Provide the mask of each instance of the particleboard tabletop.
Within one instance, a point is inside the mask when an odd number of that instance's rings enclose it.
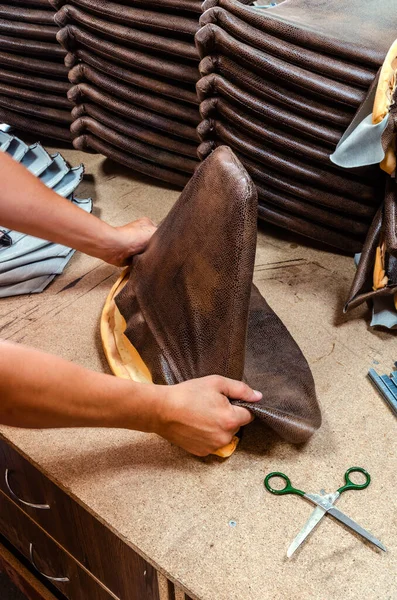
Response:
[[[87,506],[159,570],[182,585],[194,600],[270,600],[397,599],[397,468],[396,419],[365,375],[373,365],[381,373],[389,373],[397,356],[396,333],[369,330],[369,310],[364,306],[346,316],[341,313],[354,272],[353,259],[315,249],[267,226],[260,227],[254,282],[297,340],[312,368],[323,413],[323,427],[305,447],[292,447],[255,423],[247,429],[236,454],[226,461],[215,458],[197,459],[155,436],[126,431],[85,429],[36,431],[1,428],[2,435],[24,453],[52,479]],[[117,270],[94,259],[77,253],[65,271],[43,294],[0,301],[0,336],[52,352],[94,370],[108,371],[100,344],[99,317],[107,294],[117,275]],[[62,151],[72,164],[86,163],[87,176],[77,196],[94,195],[96,214],[116,225],[147,215],[160,222],[179,194],[131,173],[99,156]],[[373,480],[368,490],[344,494],[337,506],[379,538],[388,549],[387,555],[376,551],[328,517],[290,561],[286,557],[287,547],[308,517],[313,507],[297,496],[274,497],[264,490],[263,477],[270,471],[280,470],[290,475],[293,483],[309,492],[334,491],[341,485],[345,469],[356,464],[369,470]]]

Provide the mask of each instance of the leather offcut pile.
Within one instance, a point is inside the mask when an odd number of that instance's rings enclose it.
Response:
[[[195,85],[198,79],[199,56],[193,39],[199,27],[199,17],[201,13],[201,0],[156,0],[149,3],[141,0],[133,0],[123,4],[106,0],[50,0],[57,13],[55,19],[61,29],[57,38],[68,53],[65,63],[70,69],[69,78],[73,85],[68,98],[74,103],[72,132],[74,146],[79,149],[97,151],[140,172],[181,187],[185,185],[198,164],[197,149],[199,141],[196,128],[200,120]]]
[[[72,133],[74,146],[79,149],[99,152],[140,172],[181,187],[186,184],[198,163],[197,152],[198,139],[196,129],[199,122],[198,101],[195,91],[199,58],[194,43],[194,36],[199,26],[200,1],[166,0],[147,3],[135,1],[122,4],[105,0],[51,0],[57,11],[55,20],[61,28],[57,39],[68,52],[65,63],[70,69],[69,78],[73,86],[67,96],[74,103]]]
[[[65,51],[60,47],[56,39],[58,28],[54,21],[54,11],[47,0],[5,0],[0,3],[0,121],[17,127],[22,130],[44,137],[65,140],[70,140],[71,105],[67,98],[67,93],[70,87],[67,77],[67,69],[64,64]]]
[[[390,46],[396,36],[397,16],[393,0],[385,0],[374,7],[373,3],[354,0],[348,2],[312,0],[286,0],[275,7],[266,9],[244,6],[234,0],[205,0],[196,42],[201,58],[200,68],[201,78],[197,85],[202,120],[198,129],[201,140],[199,155],[204,158],[218,145],[227,144],[236,152],[258,187],[260,217],[269,222],[349,252],[359,252],[384,194],[384,176],[376,165],[346,170],[333,164],[329,157],[363,101]]]

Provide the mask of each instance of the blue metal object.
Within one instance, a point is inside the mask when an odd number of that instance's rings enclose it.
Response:
[[[393,412],[397,417],[397,371],[393,371],[390,376],[384,375],[380,376],[374,369],[370,369],[368,376],[389,405]],[[394,364],[397,366],[397,363]]]

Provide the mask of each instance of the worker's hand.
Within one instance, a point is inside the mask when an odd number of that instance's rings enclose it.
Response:
[[[114,234],[112,242],[108,248],[104,248],[104,253],[102,257],[104,261],[116,266],[124,266],[128,264],[130,257],[143,251],[146,247],[151,237],[156,230],[156,226],[148,217],[144,217],[123,226],[114,228]]]
[[[191,380],[180,384],[164,388],[165,395],[161,407],[159,417],[159,425],[156,432],[169,441],[198,456],[205,456],[230,443],[233,437],[243,425],[247,424],[253,420],[252,414],[245,408],[234,406],[230,403],[228,398],[251,402],[257,402],[262,398],[262,394],[253,390],[245,383],[218,376],[209,376],[199,379]]]

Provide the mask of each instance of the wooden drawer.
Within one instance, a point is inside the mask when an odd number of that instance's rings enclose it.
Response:
[[[109,593],[90,575],[82,568],[41,529],[0,491],[0,531],[19,552],[31,561],[34,568],[46,578],[70,600],[114,600],[114,596]]]
[[[62,490],[2,439],[0,439],[0,490],[10,498],[26,513],[121,600],[159,600],[159,594],[156,570],[132,549],[93,516],[82,506]]]

